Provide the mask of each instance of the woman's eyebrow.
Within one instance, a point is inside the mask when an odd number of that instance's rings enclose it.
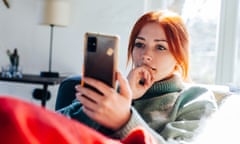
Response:
[[[143,37],[138,37],[140,36],[136,37],[136,39],[144,40],[145,42],[145,38]]]
[[[156,39],[153,41],[158,42],[169,42],[167,40],[163,39]]]
[[[158,42],[169,42],[167,40],[163,39],[156,39],[153,41]],[[143,37],[138,36],[137,38],[136,36],[136,39],[145,40],[143,41],[147,40]]]

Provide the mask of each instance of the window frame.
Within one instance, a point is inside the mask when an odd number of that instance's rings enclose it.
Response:
[[[236,78],[236,73],[235,68],[236,70],[237,56],[237,47],[238,49],[237,40],[237,33],[238,15],[239,11],[238,10],[239,4],[239,0],[221,0],[220,16],[219,21],[217,33],[217,43],[216,41],[217,47],[217,55],[216,72],[215,83],[218,84],[229,84],[234,82]]]

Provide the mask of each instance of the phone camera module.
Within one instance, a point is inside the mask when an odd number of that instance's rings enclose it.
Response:
[[[96,52],[96,47],[97,49],[96,45],[97,47],[97,38],[95,37],[88,37],[87,48],[88,51],[91,52]]]

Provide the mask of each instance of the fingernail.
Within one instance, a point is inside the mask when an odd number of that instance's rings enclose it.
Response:
[[[75,88],[75,89],[79,89],[80,87],[80,85],[76,85]]]
[[[76,97],[80,97],[82,95],[79,91],[77,94],[76,92]]]

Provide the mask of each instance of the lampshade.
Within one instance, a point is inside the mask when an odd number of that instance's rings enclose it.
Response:
[[[43,24],[49,25],[60,26],[65,26],[69,25],[69,20],[70,8],[70,4],[69,0],[45,0],[45,8],[43,18]]]

